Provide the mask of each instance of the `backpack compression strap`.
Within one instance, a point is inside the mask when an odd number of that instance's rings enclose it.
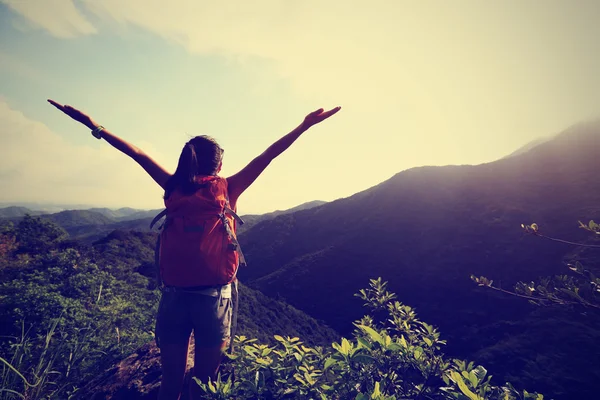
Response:
[[[236,277],[232,284],[232,302],[233,310],[231,320],[230,340],[229,345],[229,353],[233,355],[235,337],[237,329],[237,323],[239,300],[238,281]]]
[[[229,223],[229,220],[225,217],[225,213],[231,214],[234,218],[240,225],[244,223],[242,219],[227,205],[226,205],[224,209],[224,213],[220,215],[220,217],[227,233],[230,238],[235,249],[238,253],[239,257],[239,266],[247,266],[246,262],[245,257],[241,249],[241,247],[237,239],[235,234],[233,232]]]

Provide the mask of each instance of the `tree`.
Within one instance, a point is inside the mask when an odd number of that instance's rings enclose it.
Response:
[[[18,243],[18,252],[23,253],[28,253],[37,254],[52,247],[56,244],[68,238],[68,233],[61,227],[49,220],[38,217],[33,217],[27,213],[16,227],[15,232],[16,239]]]

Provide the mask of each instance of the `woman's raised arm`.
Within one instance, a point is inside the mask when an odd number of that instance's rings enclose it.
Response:
[[[337,107],[326,112],[321,108],[307,115],[302,123],[289,133],[274,143],[261,154],[254,159],[245,167],[240,171],[234,175],[228,178],[229,194],[231,203],[235,204],[240,195],[250,186],[273,160],[291,146],[300,136],[304,132],[314,125],[319,123],[333,115],[339,111],[342,107]]]
[[[49,99],[48,102],[73,119],[81,123],[91,130],[97,133],[96,137],[104,139],[115,148],[135,160],[152,178],[156,182],[164,189],[168,180],[172,175],[156,162],[142,150],[115,135],[95,122],[85,113],[68,105],[62,105],[54,101]]]

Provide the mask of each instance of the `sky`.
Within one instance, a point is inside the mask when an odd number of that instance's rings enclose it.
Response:
[[[198,0],[0,0],[0,202],[37,202],[151,209],[163,207],[161,190],[134,161],[91,135],[88,129],[60,113],[45,101],[48,97],[81,109],[109,130],[141,148],[172,173],[184,142],[196,134],[210,134],[225,148],[223,176],[234,174],[279,138],[300,124],[307,113],[319,108],[343,107],[338,114],[305,132],[292,147],[274,161],[238,201],[241,214],[285,209],[312,200],[332,201],[372,187],[403,170],[424,165],[479,164],[494,161],[537,138],[556,134],[572,125],[600,116],[600,2],[594,0],[414,1],[262,0],[221,2]]]

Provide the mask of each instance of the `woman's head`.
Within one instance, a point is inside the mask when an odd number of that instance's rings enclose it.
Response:
[[[219,145],[214,138],[206,135],[200,135],[202,136],[197,136],[187,142],[182,151],[179,162],[180,166],[183,158],[184,166],[187,162],[195,175],[215,175],[220,171],[222,163],[223,150]]]
[[[165,190],[165,199],[169,196],[172,191],[179,188],[187,195],[194,193],[197,189],[195,182],[196,175],[215,175],[220,172],[222,164],[223,150],[213,137],[202,135],[193,138],[185,144],[180,155],[176,171],[167,183]]]

